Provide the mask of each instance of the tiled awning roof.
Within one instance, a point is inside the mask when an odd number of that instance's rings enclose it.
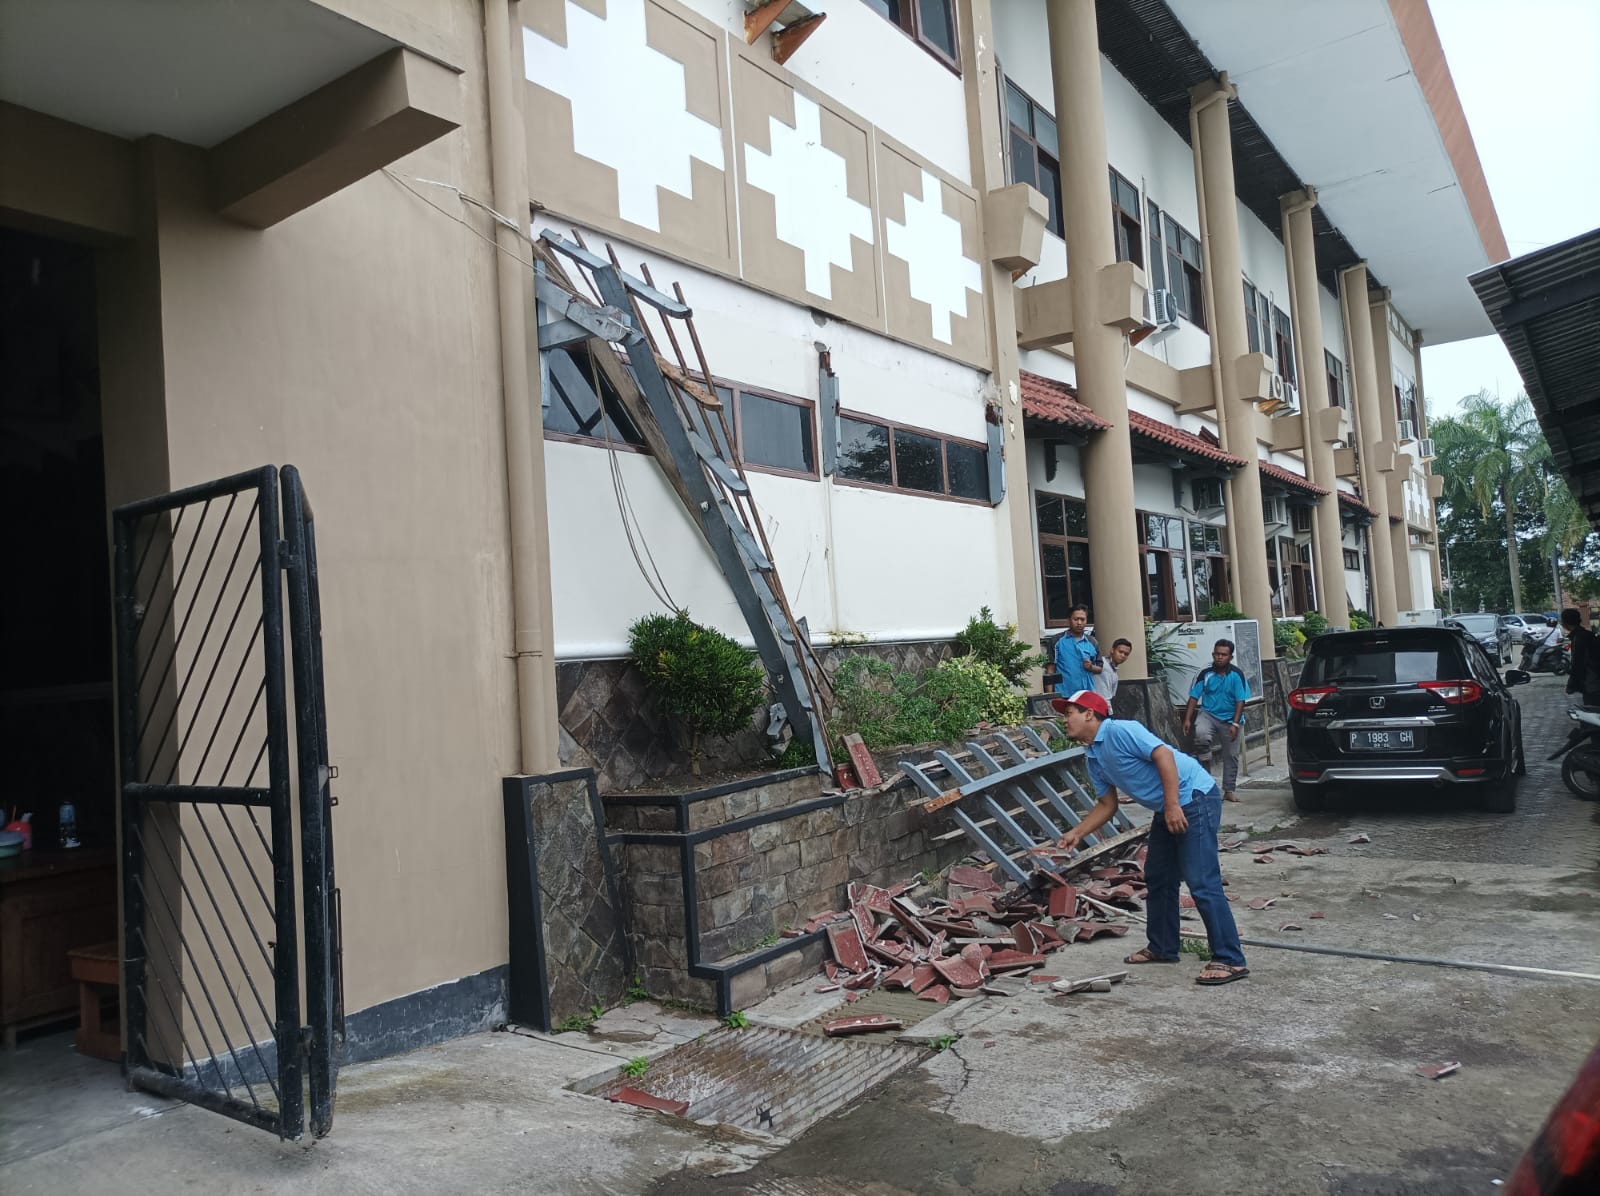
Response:
[[[1319,497],[1326,496],[1330,491],[1312,483],[1306,478],[1288,469],[1262,459],[1258,464],[1263,478],[1300,491],[1309,495]]]
[[[1026,371],[1020,371],[1020,381],[1025,416],[1062,424],[1083,431],[1098,431],[1110,427],[1110,423],[1096,414],[1079,400],[1075,388],[1068,384]]]
[[[1020,376],[1025,416],[1061,424],[1084,431],[1100,431],[1112,425],[1079,400],[1073,385],[1021,370]],[[1242,467],[1246,462],[1197,436],[1135,412],[1129,412],[1129,426],[1132,434],[1163,445],[1184,455],[1196,457],[1232,468]]]
[[[1338,500],[1342,505],[1368,517],[1374,517],[1376,513],[1358,497],[1340,489],[1338,493]]]
[[[1129,417],[1131,433],[1158,442],[1185,455],[1199,457],[1232,468],[1239,468],[1245,466],[1245,461],[1195,435],[1165,424],[1136,412],[1130,412]]]

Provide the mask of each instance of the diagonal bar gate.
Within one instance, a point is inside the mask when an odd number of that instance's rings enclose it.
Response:
[[[337,1060],[343,1036],[338,897],[334,883],[329,782],[314,520],[295,468],[266,467],[117,508],[113,513],[123,899],[123,968],[128,1079],[141,1088],[185,1100],[292,1139],[304,1134],[309,1095],[311,1132],[319,1138],[331,1128]]]
[[[982,743],[972,741],[965,744],[973,765],[981,770],[977,776],[949,751],[935,751],[934,761],[956,785],[946,790],[930,774],[930,765],[901,761],[900,768],[927,798],[922,808],[929,813],[944,809],[975,847],[984,853],[1007,878],[1025,885],[1034,869],[1027,855],[1033,848],[1051,845],[1069,829],[1079,824],[1096,802],[1069,771],[1069,764],[1085,754],[1081,746],[1054,753],[1030,725],[1019,728],[1026,746],[999,732],[991,738],[1002,759]],[[1133,824],[1120,809],[1106,825],[1106,832],[1128,831]],[[1093,845],[1098,837],[1089,835],[1084,844]]]

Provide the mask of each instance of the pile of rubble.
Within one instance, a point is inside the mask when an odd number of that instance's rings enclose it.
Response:
[[[855,883],[848,887],[849,911],[820,914],[805,925],[804,931],[826,930],[833,958],[824,964],[828,979],[816,992],[844,990],[851,1001],[872,988],[904,989],[936,1004],[983,994],[1007,995],[993,984],[995,978],[1033,973],[1045,964],[1048,955],[1073,943],[1127,934],[1129,926],[1118,918],[1143,908],[1145,831],[1120,836],[1067,864],[1050,852],[1034,856],[1035,871],[1028,884],[1003,888],[986,868],[959,865],[951,870],[947,897],[915,900],[908,894],[918,882],[908,880],[887,888]],[[1054,981],[1058,977],[1033,974],[1032,982]]]

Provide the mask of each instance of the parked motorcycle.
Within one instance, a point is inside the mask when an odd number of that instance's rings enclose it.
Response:
[[[1524,671],[1549,673],[1563,676],[1571,671],[1570,644],[1558,626],[1550,629],[1544,636],[1525,638],[1523,645],[1520,666]]]
[[[1575,724],[1565,745],[1549,758],[1554,759],[1564,757],[1561,774],[1563,782],[1575,795],[1586,800],[1600,800],[1600,707],[1586,706],[1569,710],[1568,716]]]

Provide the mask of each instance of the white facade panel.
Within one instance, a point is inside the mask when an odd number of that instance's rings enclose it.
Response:
[[[826,6],[827,19],[786,62],[784,67],[965,183],[972,183],[962,79],[890,22],[859,2]],[[743,41],[746,6],[738,0],[679,0]],[[756,45],[764,54],[769,35],[764,35]],[[905,102],[907,95],[915,95],[916,103]]]

